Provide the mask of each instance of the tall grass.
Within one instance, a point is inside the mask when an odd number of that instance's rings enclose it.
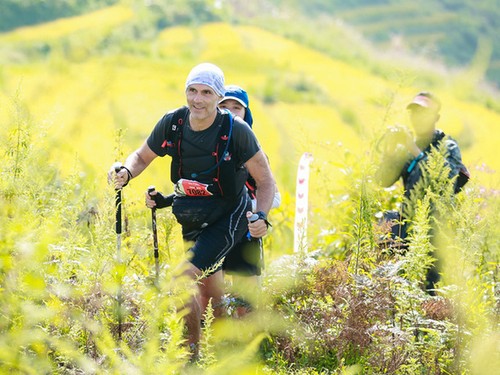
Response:
[[[285,264],[294,271],[282,270],[283,264],[276,265],[276,270],[284,279],[290,273],[295,276],[288,289],[274,295],[273,307],[287,318],[289,325],[285,332],[272,336],[272,353],[277,365],[270,365],[279,373],[321,373],[326,369],[339,374],[345,371],[367,374],[447,373],[476,374],[494,371],[495,362],[479,363],[475,356],[479,350],[486,350],[497,360],[494,350],[478,344],[477,337],[484,337],[489,343],[497,338],[498,288],[498,245],[489,242],[498,230],[485,225],[494,218],[498,203],[495,192],[485,191],[472,184],[456,197],[453,193],[453,181],[439,176],[447,176],[447,168],[443,166],[443,155],[436,150],[430,159],[427,172],[420,187],[426,194],[412,197],[413,217],[408,251],[404,252],[387,252],[376,243],[375,214],[378,204],[386,205],[377,187],[369,181],[369,174],[361,168],[347,175],[344,184],[351,187],[349,200],[334,199],[328,215],[324,210],[322,220],[343,228],[343,233],[330,233],[329,240],[338,243],[335,247],[324,247],[322,238],[317,251],[305,257],[301,255]],[[440,261],[443,278],[438,285],[438,296],[431,296],[424,292],[425,273],[435,261],[435,255]],[[352,219],[347,221],[343,214],[348,213]],[[270,284],[269,293],[274,289]]]
[[[394,92],[390,84],[355,68],[255,28],[213,24],[194,30],[181,28],[162,33],[157,55],[146,42],[115,46],[121,54],[105,57],[84,55],[71,64],[63,54],[49,55],[47,63],[10,63],[2,69],[2,111],[0,183],[0,371],[5,373],[118,374],[181,373],[418,373],[490,373],[497,363],[481,359],[494,356],[499,307],[498,284],[498,192],[494,189],[496,174],[473,170],[481,179],[474,180],[457,197],[450,195],[445,180],[433,187],[439,228],[438,254],[444,263],[439,297],[431,298],[422,291],[422,277],[429,262],[428,211],[432,203],[415,196],[415,227],[409,254],[392,254],[378,245],[377,213],[396,205],[402,201],[397,189],[382,190],[373,182],[374,157],[369,138],[400,115],[396,110],[389,111],[380,98]],[[177,223],[168,210],[158,211],[161,271],[159,285],[155,285],[149,210],[142,205],[143,193],[149,184],[167,180],[160,163],[123,190],[124,227],[120,262],[117,258],[117,238],[114,228],[114,190],[105,183],[105,169],[143,141],[150,125],[168,108],[182,104],[177,94],[193,56],[224,62],[228,56],[241,64],[229,70],[228,80],[250,84],[256,130],[273,165],[283,199],[282,207],[271,214],[273,234],[265,239],[266,265],[262,294],[253,296],[255,311],[245,319],[212,320],[208,310],[199,364],[188,365],[183,330],[184,303],[193,291],[179,276],[177,267],[185,257]],[[292,254],[294,159],[304,151],[313,151],[311,170],[310,254]],[[463,159],[485,160],[495,169],[495,148],[489,130],[498,117],[484,108],[461,102],[443,117],[445,128],[462,115],[476,141]],[[236,36],[223,49],[215,36],[222,31]],[[396,109],[410,88],[405,85],[398,94],[389,96]],[[188,46],[177,54],[184,37],[197,37],[197,47]],[[286,68],[291,72],[271,91],[273,78]],[[262,73],[256,56],[266,56],[269,63]],[[101,38],[91,33],[87,41],[91,47]],[[78,37],[68,39],[78,52]],[[48,68],[50,80],[42,75]],[[243,63],[251,50],[248,64]]]
[[[183,372],[230,373],[237,371],[280,373],[319,373],[326,369],[333,373],[477,373],[492,371],[495,362],[479,362],[477,352],[494,354],[494,349],[484,347],[478,338],[491,342],[495,341],[498,309],[498,230],[496,225],[498,201],[495,191],[481,189],[472,183],[458,196],[453,196],[450,181],[443,178],[442,155],[437,151],[430,158],[427,183],[421,186],[426,195],[413,197],[415,217],[408,253],[388,255],[377,243],[376,213],[395,199],[372,183],[373,159],[368,153],[355,156],[346,151],[338,164],[344,172],[335,189],[330,191],[329,207],[314,214],[315,223],[329,223],[329,231],[312,242],[313,253],[281,257],[269,264],[264,282],[264,293],[256,303],[254,313],[245,320],[226,319],[212,321],[209,309],[202,344],[202,359],[195,367],[188,365],[183,330],[184,305],[193,289],[180,278],[177,268],[185,256],[172,243],[173,217],[167,212],[161,215],[160,238],[167,238],[161,255],[162,267],[159,285],[155,286],[149,214],[144,208],[127,204],[128,190],[124,190],[124,230],[121,248],[121,259],[117,259],[117,238],[114,229],[114,190],[110,187],[103,191],[78,173],[79,161],[69,177],[61,178],[57,167],[44,162],[52,141],[39,134],[33,142],[35,124],[18,100],[13,99],[13,110],[2,152],[5,160],[1,172],[1,301],[2,317],[0,347],[2,371],[26,373],[179,373]],[[443,279],[439,287],[441,297],[430,297],[422,290],[422,281],[430,260],[429,228],[431,224],[438,229],[438,257],[443,259]],[[121,150],[121,137],[117,137],[115,150]],[[436,221],[428,221],[431,208]],[[287,230],[285,221],[277,232]]]
[[[11,136],[1,149],[5,156],[2,168],[1,263],[2,353],[1,372],[32,373],[67,373],[83,371],[87,373],[99,372],[99,368],[107,368],[118,373],[134,373],[136,368],[145,374],[157,367],[163,371],[177,368],[183,363],[180,316],[177,305],[186,292],[178,291],[169,282],[164,282],[162,291],[155,291],[151,284],[146,259],[138,250],[140,241],[144,241],[145,233],[127,233],[123,243],[124,263],[116,262],[116,239],[112,233],[113,191],[108,191],[108,198],[95,203],[96,192],[88,180],[81,179],[75,171],[69,179],[59,179],[57,169],[45,163],[45,150],[51,146],[49,141],[38,136],[36,143],[32,141],[33,125],[26,116],[20,116],[21,108],[15,104],[15,115],[9,129]],[[166,363],[155,365],[156,358],[166,348],[168,354],[161,357],[172,359]],[[119,286],[123,291],[123,301],[118,312],[117,293]],[[120,314],[123,320],[122,332],[118,332],[117,320]],[[140,349],[142,353],[132,355],[130,351]],[[151,341],[144,345],[145,333]],[[138,359],[144,355],[148,357],[144,363]],[[167,293],[178,298],[164,298]]]

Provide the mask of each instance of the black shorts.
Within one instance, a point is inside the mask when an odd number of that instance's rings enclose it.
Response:
[[[408,246],[407,238],[408,234],[408,228],[407,222],[402,220],[401,215],[398,211],[385,211],[382,217],[379,221],[379,225],[383,225],[385,223],[389,223],[389,232],[382,235],[379,241],[380,245],[385,248],[394,249],[407,250]]]
[[[236,244],[240,242],[245,236],[248,230],[248,223],[246,217],[246,212],[251,210],[251,202],[247,194],[243,194],[237,200],[233,208],[227,213],[213,223],[201,229],[194,229],[183,226],[183,238],[187,241],[194,241],[195,243],[189,250],[191,257],[190,262],[200,270],[205,271],[212,268],[222,260]]]
[[[264,268],[263,255],[262,239],[248,239],[246,235],[227,255],[223,263],[223,269],[226,273],[247,276],[260,276],[263,266]]]

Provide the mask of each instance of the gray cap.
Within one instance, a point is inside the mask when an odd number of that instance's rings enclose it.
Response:
[[[186,84],[185,89],[194,84],[203,84],[208,86],[213,89],[216,94],[220,97],[223,97],[225,93],[224,82],[224,75],[222,70],[217,66],[211,63],[201,63],[193,68],[190,72],[186,80]]]

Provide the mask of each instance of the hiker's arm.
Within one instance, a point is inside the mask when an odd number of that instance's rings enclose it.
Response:
[[[145,141],[141,146],[141,147],[129,155],[125,161],[124,168],[117,172],[114,180],[116,188],[120,188],[127,184],[131,179],[136,177],[143,172],[146,168],[157,156],[149,147]]]
[[[273,200],[272,204],[271,209],[280,207],[281,201],[281,196],[276,183],[275,184],[275,191]],[[270,164],[269,157],[266,155],[265,154],[268,163],[270,167]],[[255,206],[254,203],[253,206]]]
[[[406,162],[404,159],[393,156],[385,156],[382,161],[380,165],[375,174],[375,180],[383,187],[389,187],[393,185],[400,177],[402,173],[404,166]]]
[[[267,214],[272,207],[275,191],[275,186],[276,184],[266,157],[264,153],[260,150],[251,158],[245,163],[246,168],[255,181],[257,186],[256,193],[256,211],[262,211]]]
[[[256,193],[256,212],[262,211],[267,215],[272,206],[275,193],[275,181],[264,153],[260,150],[251,158],[245,164],[245,166],[255,181],[257,186]],[[268,226],[268,222],[263,220],[257,220],[257,221],[249,223],[248,227],[251,237],[258,238],[265,236],[267,234]],[[247,217],[251,214],[248,212]]]
[[[381,162],[375,174],[376,181],[383,187],[388,187],[392,185],[398,180],[402,173],[406,163],[412,155],[417,156],[420,152],[411,135],[404,127],[398,126],[390,128],[383,137],[380,143],[382,154]]]
[[[134,178],[143,172],[146,168],[157,156],[157,154],[153,152],[146,142],[144,142],[139,149],[130,154],[127,158],[125,162],[125,166],[129,169],[132,174]]]

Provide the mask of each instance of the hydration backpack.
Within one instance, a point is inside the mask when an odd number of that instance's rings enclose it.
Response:
[[[177,183],[181,178],[191,179],[196,180],[197,176],[215,173],[209,188],[210,192],[229,199],[237,197],[242,190],[248,174],[244,168],[238,167],[232,157],[233,151],[232,133],[233,129],[233,115],[228,111],[222,111],[222,125],[218,135],[216,147],[212,154],[206,157],[213,159],[213,166],[206,170],[194,173],[190,176],[183,176],[182,155],[181,148],[183,129],[189,113],[188,107],[184,106],[174,111],[171,122],[167,127],[165,133],[165,140],[162,146],[172,158],[171,167],[171,179],[173,183]]]
[[[421,178],[422,172],[417,166],[419,162],[427,156],[430,152],[432,148],[438,148],[440,144],[446,135],[446,134],[438,129],[431,143],[419,156],[409,163],[406,164],[403,171],[402,176],[406,192],[409,192],[417,182]],[[467,182],[470,178],[470,174],[466,167],[462,164],[460,167],[457,178],[455,182],[454,192],[458,193]]]

